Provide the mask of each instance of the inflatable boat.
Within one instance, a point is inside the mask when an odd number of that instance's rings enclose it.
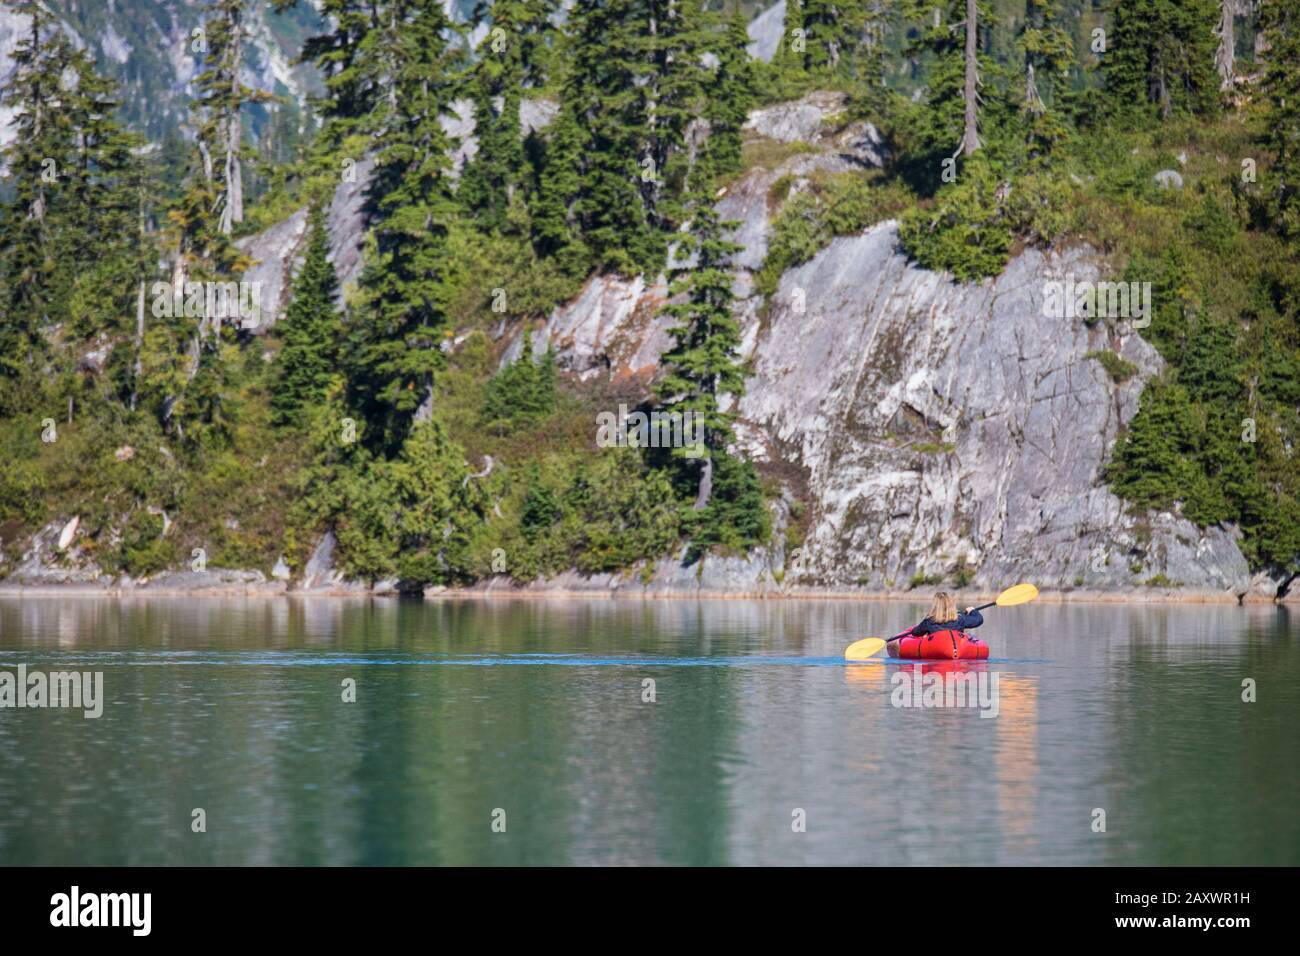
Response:
[[[890,658],[925,660],[983,660],[989,657],[989,648],[987,644],[961,631],[945,630],[921,637],[905,637],[887,644],[887,652]]]

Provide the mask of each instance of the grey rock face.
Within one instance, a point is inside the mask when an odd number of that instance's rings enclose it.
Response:
[[[1201,591],[1247,590],[1248,569],[1228,530],[1201,531],[1176,515],[1128,516],[1099,473],[1120,428],[1135,413],[1142,377],[1117,386],[1088,352],[1111,347],[1148,376],[1160,368],[1157,353],[1136,335],[1043,314],[1044,283],[1072,274],[1081,281],[1099,279],[1097,266],[1081,249],[1054,256],[1030,249],[1012,261],[1001,277],[982,285],[963,285],[910,264],[898,250],[896,225],[890,221],[860,236],[838,239],[812,260],[784,275],[753,355],[755,374],[739,407],[760,452],[806,467],[813,517],[795,582],[826,586],[906,587],[914,576],[952,578],[962,565],[974,586],[994,589],[1024,578],[1048,587],[1125,588],[1166,580]]]
[[[302,577],[295,590],[309,592],[361,592],[366,590],[364,583],[347,580],[335,566],[334,555],[336,540],[332,531],[326,533],[317,544],[304,568]]]
[[[739,407],[738,439],[750,457],[797,466],[807,476],[802,495],[809,506],[809,531],[801,549],[789,559],[753,555],[741,562],[707,558],[702,568],[660,561],[647,592],[906,589],[916,580],[968,578],[968,587],[993,591],[1022,578],[1047,588],[1238,595],[1252,589],[1251,577],[1231,529],[1200,530],[1176,514],[1129,515],[1099,476],[1119,429],[1134,415],[1143,380],[1161,368],[1155,350],[1130,331],[1043,315],[1044,284],[1073,276],[1079,282],[1104,278],[1087,252],[1023,252],[998,279],[981,285],[961,284],[910,264],[897,247],[897,224],[887,221],[861,235],[837,239],[816,257],[785,275],[762,319],[755,299],[742,304],[746,348],[755,370]],[[604,303],[612,280],[603,280],[547,323],[562,366],[592,376],[634,369],[622,356],[637,356],[636,371],[651,371],[666,338],[660,319],[630,321],[655,304],[651,290],[619,280],[616,307]],[[1138,367],[1140,376],[1118,385],[1088,352],[1110,348]],[[573,591],[573,580],[552,584]]]
[[[556,354],[558,367],[584,381],[593,381],[605,376],[615,380],[635,378],[648,382],[656,370],[659,356],[672,343],[665,330],[669,324],[656,314],[668,293],[663,278],[649,286],[641,276],[629,280],[614,276],[596,276],[589,281],[578,298],[554,310],[544,326],[532,332],[535,355],[551,348]],[[523,335],[517,334],[503,353],[502,366],[517,360],[522,350]]]
[[[1131,515],[1101,480],[1101,470],[1121,429],[1135,413],[1142,385],[1162,365],[1156,352],[1134,332],[1044,315],[1044,284],[1072,277],[1077,282],[1109,279],[1085,249],[1052,255],[1031,249],[1016,257],[998,279],[976,286],[910,265],[898,248],[896,225],[890,221],[857,236],[838,239],[807,263],[786,273],[770,304],[751,297],[739,303],[746,354],[754,370],[739,408],[738,443],[753,459],[796,466],[807,478],[800,492],[809,509],[808,534],[797,554],[682,567],[678,560],[659,561],[647,593],[723,590],[763,593],[774,590],[901,590],[936,579],[993,592],[1015,580],[1032,580],[1043,587],[1095,592],[1223,596],[1270,591],[1272,581],[1253,581],[1231,528],[1198,529],[1176,513]],[[648,383],[668,342],[667,321],[655,314],[665,294],[662,286],[602,276],[591,281],[578,299],[556,310],[534,342],[555,348],[559,365],[586,381],[635,377]],[[880,161],[875,130],[854,132],[868,148],[849,158],[836,151],[843,133],[825,121],[844,106],[837,94],[811,94],[798,101],[754,112],[746,128],[769,138],[818,144],[818,150],[742,176],[718,203],[723,217],[739,221],[738,292],[749,293],[748,271],[759,268],[766,253],[770,187],[781,175],[800,175]],[[1088,353],[1109,348],[1139,368],[1139,376],[1118,385]],[[568,578],[546,586],[583,590]],[[601,579],[599,590],[628,586]],[[505,359],[518,355],[517,338]]]
[[[847,95],[838,92],[814,91],[797,100],[751,111],[743,129],[785,143],[797,142],[816,143],[823,137],[826,120],[843,110],[847,101]]]
[[[34,587],[67,586],[98,587],[108,579],[99,567],[78,545],[76,539],[77,517],[66,520],[58,520],[50,522],[34,534],[4,582],[9,587]]]
[[[776,4],[759,14],[748,24],[747,31],[751,42],[747,48],[750,57],[770,62],[778,49],[784,27],[786,4],[785,0],[780,0]]]
[[[255,264],[242,277],[244,281],[261,283],[261,323],[250,330],[256,335],[269,330],[282,315],[289,302],[293,275],[301,264],[306,245],[307,210],[302,208],[286,219],[261,232],[238,241],[237,246],[254,260]],[[340,169],[340,179],[326,216],[330,245],[329,258],[335,268],[339,284],[337,303],[341,308],[349,288],[355,285],[363,265],[363,242],[366,225],[365,194],[373,168],[372,157],[360,157],[352,164]]]
[[[262,571],[210,568],[203,571],[187,571],[165,572],[135,583],[135,591],[171,592],[246,593],[281,593],[286,589],[283,581],[268,581]]]

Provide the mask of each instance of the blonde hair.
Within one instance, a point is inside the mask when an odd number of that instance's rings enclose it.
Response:
[[[935,623],[945,623],[954,621],[959,617],[953,597],[946,592],[936,592],[928,617]]]

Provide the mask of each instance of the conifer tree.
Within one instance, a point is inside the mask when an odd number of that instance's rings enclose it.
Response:
[[[0,372],[10,385],[28,374],[34,356],[44,351],[43,327],[52,319],[52,277],[58,263],[52,247],[61,179],[73,156],[72,132],[65,116],[55,106],[62,94],[62,76],[72,57],[72,49],[43,5],[33,0],[19,5],[18,12],[30,18],[30,24],[13,51],[14,72],[8,87],[0,91],[0,105],[15,113],[10,125],[13,139],[2,155],[10,171],[15,191],[0,232],[0,361]],[[21,396],[21,387],[12,394],[14,401]],[[12,397],[5,395],[4,404],[9,406]]]
[[[582,145],[577,175],[584,188],[568,208],[596,262],[608,270],[626,273],[659,271],[665,261],[668,237],[681,220],[681,198],[689,188],[686,134],[692,121],[700,116],[707,72],[703,60],[711,42],[698,0],[577,0],[571,12],[568,40],[571,61],[563,98]],[[563,198],[552,191],[546,198],[548,222],[554,224]]]
[[[676,254],[679,260],[688,255],[693,259],[673,272],[672,293],[685,298],[664,307],[663,311],[679,323],[668,330],[675,343],[660,359],[665,373],[658,387],[659,400],[668,411],[697,417],[702,448],[675,448],[674,456],[697,464],[698,484],[694,510],[707,508],[712,494],[714,459],[723,455],[732,436],[733,413],[722,411],[720,399],[729,394],[737,402],[744,393],[744,372],[739,358],[740,326],[733,313],[733,278],[729,262],[740,247],[724,238],[736,224],[720,221],[708,191],[701,186],[693,192],[689,230]]]
[[[73,337],[116,331],[137,283],[152,258],[139,217],[141,162],[134,154],[142,140],[119,125],[114,116],[120,104],[114,84],[96,73],[92,57],[85,50],[74,50],[40,3],[26,9],[31,24],[16,48],[13,81],[0,97],[0,104],[14,110],[14,139],[0,158],[13,173],[14,201],[0,225],[0,356],[0,377],[14,383],[45,349],[41,327],[58,320]]]
[[[796,86],[804,76],[807,52],[807,39],[803,22],[804,14],[803,10],[804,0],[787,0],[781,38],[771,63],[772,70],[780,86]]]
[[[329,244],[323,209],[318,205],[311,209],[308,243],[303,265],[294,280],[291,301],[282,320],[278,325],[284,344],[279,356],[278,384],[271,399],[277,424],[287,424],[299,421],[304,408],[322,401],[337,368],[338,341],[340,329],[335,303],[338,290],[336,273],[328,257]]]
[[[373,126],[372,121],[386,94],[379,47],[383,40],[381,28],[386,18],[396,13],[393,4],[385,0],[316,0],[315,4],[321,15],[331,26],[330,32],[307,38],[302,47],[301,61],[313,63],[322,74],[325,92],[319,104],[324,123],[321,134],[323,146],[328,149],[337,148],[342,141],[354,132],[364,132]],[[282,11],[296,6],[299,0],[273,0],[276,9]]]
[[[977,58],[978,18],[977,0],[966,0],[966,19],[964,25],[965,40],[963,61],[964,67],[963,100],[964,112],[962,150],[968,158],[980,147],[978,132],[978,93],[979,79]]]
[[[184,191],[168,215],[172,226],[174,249],[173,287],[187,297],[191,283],[229,281],[252,265],[251,260],[234,245],[232,234],[235,226],[243,220],[242,109],[246,103],[264,100],[265,95],[240,83],[243,41],[243,0],[212,0],[210,13],[197,40],[204,68],[194,82],[199,92],[190,107],[195,119],[195,152]],[[233,316],[203,314],[197,317],[173,315],[152,333],[151,363],[164,370],[161,378],[174,389],[161,401],[163,427],[176,429],[178,435],[194,446],[229,440],[231,418],[226,405],[231,373],[226,366],[226,346],[233,340],[239,319]],[[174,349],[184,351],[183,375],[176,378]]]
[[[555,410],[557,398],[556,388],[557,376],[553,351],[548,349],[539,360],[535,360],[531,332],[525,331],[519,358],[505,368],[487,384],[482,418],[489,424],[503,424],[508,427],[544,418]]]
[[[738,4],[719,38],[717,54],[718,64],[714,78],[709,84],[704,116],[709,120],[710,131],[706,144],[709,172],[715,175],[725,175],[741,169],[742,129],[754,98],[755,74],[747,49],[749,42],[745,18]]]
[[[689,180],[691,157],[686,138],[692,123],[704,113],[705,88],[709,75],[703,58],[716,44],[708,29],[713,19],[703,11],[700,0],[648,0],[646,14],[649,27],[644,41],[650,70],[644,89],[647,125],[645,150],[652,163],[653,176],[641,176],[641,190],[652,227],[668,235],[682,222],[682,199],[691,188]]]
[[[539,254],[552,257],[570,277],[583,277],[591,267],[591,255],[581,235],[581,224],[577,216],[576,206],[582,190],[582,173],[587,137],[579,125],[577,106],[565,103],[548,131],[549,135],[544,149],[538,189],[531,206],[531,220],[534,244]]]
[[[1152,106],[1163,119],[1177,113],[1207,112],[1216,106],[1218,99],[1214,59],[1216,46],[1214,31],[1219,18],[1215,0],[1117,0],[1111,7],[1112,26],[1103,63],[1107,90],[1112,108],[1121,113]]]
[[[1018,35],[1018,46],[1024,57],[1024,91],[1020,109],[1027,123],[1029,148],[1032,155],[1049,153],[1066,138],[1068,132],[1053,95],[1061,77],[1073,63],[1073,42],[1068,33],[1056,23],[1056,16],[1052,0],[1025,0],[1025,15]]]
[[[981,147],[981,106],[997,96],[996,84],[984,82],[995,74],[995,64],[988,55],[981,37],[989,37],[996,25],[993,9],[983,0],[905,0],[904,15],[914,23],[917,31],[910,48],[912,55],[928,55],[930,60],[926,102],[928,107],[925,126],[921,132],[928,149],[969,157]]]
[[[649,24],[639,0],[577,0],[571,11],[571,65],[563,99],[574,111],[574,123],[582,132],[584,140],[578,175],[583,187],[570,207],[596,260],[603,268],[627,274],[657,269],[664,258],[666,243],[654,228],[644,202],[642,176],[655,177],[659,171],[642,163],[652,160],[646,150],[646,135],[649,125],[645,86],[650,70],[642,35]]]
[[[555,9],[555,0],[496,0],[479,4],[474,15],[475,22],[490,21],[491,28],[477,50],[478,59],[471,78],[478,152],[464,171],[458,193],[464,204],[487,226],[498,229],[506,223],[508,207],[526,177],[525,156],[519,109],[526,89],[541,87],[546,81],[554,31],[550,21]]]
[[[366,432],[366,441],[390,454],[399,449],[418,412],[431,406],[435,373],[442,367],[441,343],[446,322],[447,233],[457,207],[450,174],[452,142],[439,120],[448,113],[461,84],[462,51],[450,41],[456,32],[440,0],[387,0],[380,14],[376,36],[361,46],[376,57],[386,91],[366,125],[375,130],[377,151],[370,192],[374,224],[359,287],[361,302],[351,327],[346,352],[349,400],[374,427]]]
[[[1267,191],[1270,217],[1279,233],[1290,239],[1300,239],[1300,0],[1265,0],[1260,9],[1260,24],[1269,51],[1262,86],[1267,105],[1266,141],[1273,151],[1273,164],[1263,180],[1268,186]]]
[[[244,212],[242,160],[244,149],[242,138],[242,109],[245,104],[270,99],[266,94],[243,85],[240,80],[245,32],[243,24],[244,0],[210,0],[212,9],[204,24],[205,68],[194,81],[198,92],[193,108],[200,118],[197,134],[206,180],[213,184],[216,207],[220,212],[218,229],[222,235],[229,235],[243,220]]]
[[[804,65],[806,70],[824,72],[849,72],[854,57],[863,41],[866,9],[862,0],[802,0],[801,11],[806,43]]]

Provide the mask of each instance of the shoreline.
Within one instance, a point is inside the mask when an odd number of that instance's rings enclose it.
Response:
[[[491,587],[427,588],[419,599],[431,601],[551,600],[568,601],[800,601],[891,602],[925,603],[928,592],[843,590],[814,588],[778,591],[649,589],[636,587],[594,588]],[[389,587],[367,588],[359,585],[351,587],[290,588],[285,582],[183,587],[151,586],[127,587],[78,584],[0,584],[0,599],[45,598],[90,598],[137,599],[191,597],[214,598],[310,599],[314,598],[395,599],[418,597]],[[1154,605],[1283,606],[1300,603],[1300,592],[1293,591],[1281,600],[1257,593],[1191,591],[1180,594],[1172,589],[1098,591],[1040,589],[1037,603],[1065,604]],[[981,603],[995,599],[998,591],[970,590],[957,592],[961,602]]]

